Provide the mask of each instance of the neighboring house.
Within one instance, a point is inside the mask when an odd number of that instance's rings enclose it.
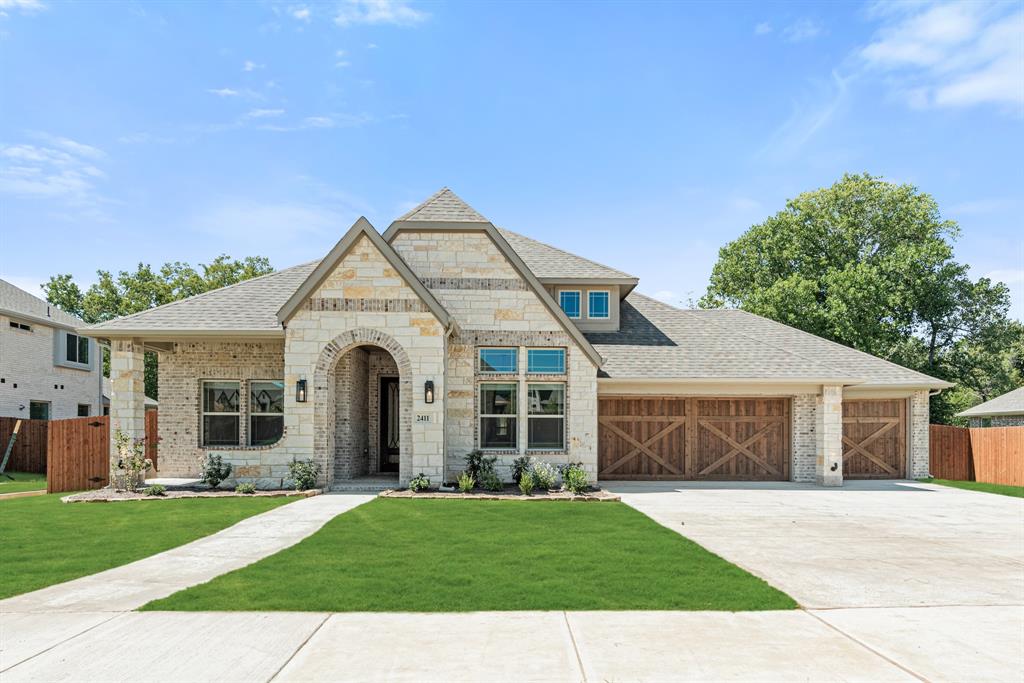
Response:
[[[102,414],[100,350],[95,340],[80,335],[76,330],[84,325],[82,320],[0,279],[0,416],[30,419],[59,419]]]
[[[961,412],[956,416],[968,418],[970,427],[1024,426],[1024,387],[1021,387]]]
[[[103,408],[102,415],[109,415],[110,397],[112,392],[110,379],[105,377],[102,381],[102,404]],[[158,409],[158,402],[147,395],[144,400],[144,403],[146,411]]]
[[[636,277],[504,229],[500,230],[446,188],[394,222],[382,236],[362,217],[324,258],[82,330],[112,341],[112,424],[139,437],[143,429],[143,351],[159,352],[161,474],[194,475],[206,454],[217,453],[233,464],[235,477],[255,479],[261,486],[280,485],[293,458],[317,461],[326,486],[367,475],[391,473],[403,483],[422,472],[435,483],[454,480],[468,452],[478,448],[496,455],[505,476],[514,458],[526,454],[556,463],[581,462],[593,479],[787,480],[837,485],[846,477],[923,477],[928,473],[929,392],[950,384],[757,316],[737,310],[680,310],[634,292]]]

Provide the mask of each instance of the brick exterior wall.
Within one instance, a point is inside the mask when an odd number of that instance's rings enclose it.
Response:
[[[792,423],[791,435],[792,439],[791,453],[792,457],[790,473],[793,482],[814,483],[816,475],[816,456],[817,452],[816,433],[816,410],[817,394],[800,394],[793,397],[791,405]]]
[[[364,348],[354,348],[341,357],[335,371],[335,388],[336,416],[334,454],[334,480],[349,479],[367,474],[369,470],[369,446],[368,439],[369,417],[369,400],[367,383],[369,355]]]
[[[91,371],[55,366],[55,336],[60,330],[38,323],[16,319],[12,320],[30,325],[31,331],[10,328],[11,317],[0,316],[0,387],[0,416],[29,419],[30,401],[41,401],[50,403],[50,419],[62,419],[78,417],[78,404],[90,405],[90,416],[102,415],[101,386],[101,351],[93,339],[90,343],[90,352],[93,356]]]
[[[910,400],[909,418],[910,422],[910,452],[908,477],[913,480],[928,477],[930,460],[929,445],[930,402],[928,389],[914,392]]]
[[[978,417],[973,417],[969,419],[969,426],[973,428],[990,427],[1024,426],[1024,415],[1000,415],[986,418]]]
[[[380,444],[381,429],[380,424],[380,381],[382,377],[399,377],[398,368],[393,357],[384,350],[374,350],[369,352],[368,375],[368,439],[369,457],[368,470],[371,474],[379,472],[381,459]]]

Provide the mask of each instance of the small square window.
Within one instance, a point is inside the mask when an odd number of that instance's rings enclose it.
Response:
[[[592,319],[607,319],[610,317],[609,292],[605,291],[592,291],[588,293],[588,317]]]
[[[482,373],[506,373],[513,374],[518,372],[518,357],[516,348],[487,348],[479,350],[479,371]]]
[[[565,349],[528,349],[528,373],[563,374],[565,371]]]
[[[559,294],[559,305],[568,317],[572,319],[580,319],[581,296],[579,291],[561,291]]]
[[[80,417],[86,417],[90,415],[91,409],[90,404],[77,404],[77,415]]]
[[[50,403],[42,401],[30,401],[29,414],[30,419],[37,420],[50,420]]]

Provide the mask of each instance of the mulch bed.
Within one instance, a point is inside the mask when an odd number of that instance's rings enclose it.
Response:
[[[523,495],[518,488],[509,487],[502,491],[491,491],[475,490],[471,492],[429,490],[416,492],[407,489],[397,490],[389,490],[378,493],[379,497],[394,498],[439,499],[506,500],[533,501],[550,501],[613,502],[622,500],[620,496],[601,489],[596,490],[580,495],[565,491],[535,491],[529,496]]]
[[[195,487],[168,487],[164,494],[160,496],[146,496],[141,491],[132,493],[105,488],[81,492],[63,497],[60,501],[67,503],[87,502],[96,503],[145,500],[146,501],[192,498],[251,497],[282,497],[286,496],[307,497],[316,496],[323,492],[319,489],[312,489],[303,491],[287,490],[260,490],[250,494],[237,493],[232,490],[226,490]]]

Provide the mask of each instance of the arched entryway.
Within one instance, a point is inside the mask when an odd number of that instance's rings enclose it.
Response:
[[[370,329],[355,329],[342,334],[325,347],[318,361],[314,383],[315,417],[315,441],[318,459],[324,468],[328,485],[368,477],[393,477],[403,482],[411,478],[411,443],[412,390],[410,363],[404,349],[389,335]]]

